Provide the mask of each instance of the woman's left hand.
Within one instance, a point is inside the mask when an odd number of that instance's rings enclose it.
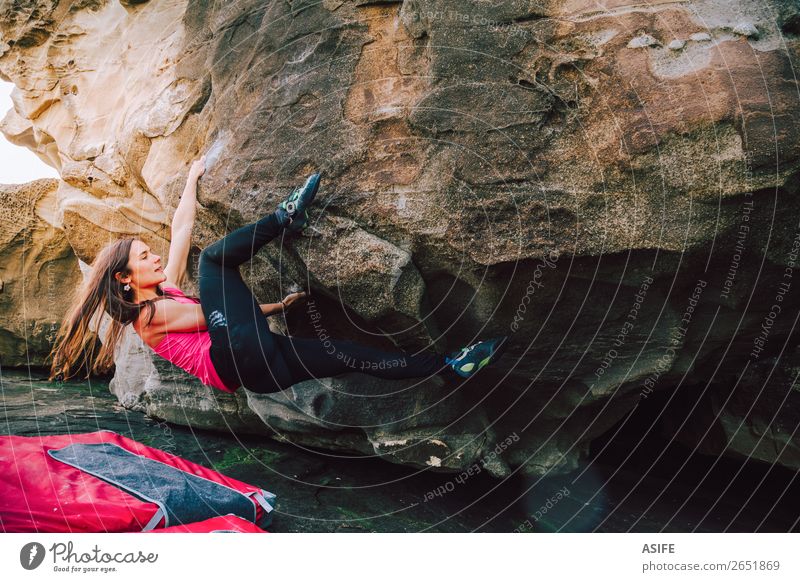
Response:
[[[282,302],[284,306],[284,311],[288,310],[293,304],[302,302],[306,299],[308,295],[304,290],[300,292],[292,293],[288,295],[284,298]]]
[[[205,154],[198,159],[193,162],[190,168],[189,173],[190,178],[197,180],[205,173]]]

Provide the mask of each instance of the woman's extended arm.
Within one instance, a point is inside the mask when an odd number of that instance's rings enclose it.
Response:
[[[192,164],[188,174],[187,181],[178,206],[173,217],[171,228],[171,239],[167,264],[163,271],[168,280],[179,286],[184,275],[190,246],[191,234],[195,219],[197,182],[205,170],[205,155]]]
[[[263,315],[270,316],[275,314],[280,313],[285,309],[282,303],[269,303],[267,304],[260,304],[259,306]]]
[[[172,333],[183,332],[199,332],[207,330],[207,323],[202,308],[200,304],[185,304],[172,301],[159,301],[150,326],[158,331],[163,331]],[[266,317],[284,311],[284,303],[260,304],[261,311]]]
[[[304,300],[307,296],[307,292],[296,292],[288,295],[279,303],[260,304],[259,306],[263,315],[269,316],[286,311],[290,307],[297,302]]]
[[[174,301],[157,301],[156,310],[150,325],[154,330],[174,333],[179,332],[199,332],[207,330],[207,323],[201,305],[196,303],[192,304],[179,303]],[[282,312],[290,308],[296,303],[308,297],[305,292],[297,292],[289,295],[280,302],[260,305],[262,313],[267,316]]]

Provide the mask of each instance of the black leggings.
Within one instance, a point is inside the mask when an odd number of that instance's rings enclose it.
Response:
[[[265,244],[282,233],[283,228],[275,214],[271,214],[254,223],[242,227],[202,250],[199,263],[199,289],[201,305],[207,322],[211,343],[210,357],[220,377],[229,386],[240,385],[254,392],[267,393],[279,391],[303,380],[328,377],[356,371],[387,379],[398,379],[430,376],[448,369],[444,357],[430,351],[413,355],[397,352],[388,352],[360,345],[351,341],[288,337],[271,332],[256,299],[241,277],[239,266],[250,259]]]

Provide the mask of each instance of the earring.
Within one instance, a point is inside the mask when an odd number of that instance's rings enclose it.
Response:
[[[124,284],[126,285],[122,288],[126,291],[130,291],[130,289],[131,289],[129,284]]]

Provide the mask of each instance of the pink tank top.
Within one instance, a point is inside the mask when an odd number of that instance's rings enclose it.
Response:
[[[199,378],[203,384],[214,387],[226,392],[234,392],[239,386],[227,386],[218,375],[214,367],[209,354],[211,344],[211,340],[207,330],[192,332],[168,332],[154,349],[155,353],[191,374]],[[162,289],[172,289],[181,295],[172,299],[181,303],[199,303],[199,300],[186,297],[181,290],[171,286],[162,286]]]

